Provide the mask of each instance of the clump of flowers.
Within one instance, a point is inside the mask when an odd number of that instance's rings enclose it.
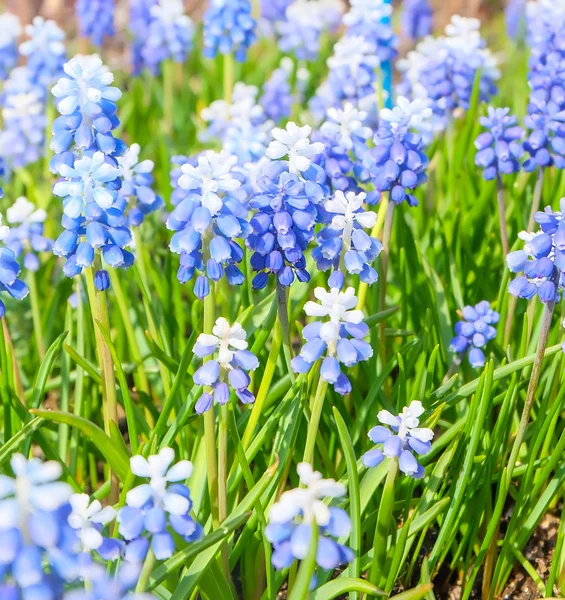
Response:
[[[257,181],[258,193],[250,199],[250,206],[258,211],[250,221],[251,231],[246,243],[253,252],[251,262],[252,269],[258,272],[252,283],[254,289],[263,289],[267,284],[269,274],[275,274],[280,285],[288,288],[295,279],[304,282],[309,280],[304,253],[308,244],[314,238],[314,227],[317,217],[317,206],[323,198],[325,193],[322,184],[325,180],[325,172],[311,161],[325,148],[321,142],[311,143],[308,137],[312,129],[308,126],[298,127],[295,123],[289,122],[285,129],[273,129],[273,139],[265,154],[275,162],[267,163]]]
[[[420,427],[420,417],[425,411],[420,401],[413,401],[396,416],[385,410],[380,411],[377,416],[382,425],[375,426],[369,431],[368,436],[377,447],[369,451],[362,456],[362,462],[367,467],[374,467],[378,465],[386,458],[398,461],[399,470],[417,480],[424,476],[424,468],[418,461],[415,455],[424,455],[430,450],[432,440],[434,435],[432,429]]]
[[[209,410],[214,402],[220,405],[226,404],[230,397],[230,387],[234,390],[238,398],[245,404],[254,402],[255,398],[249,390],[250,379],[247,372],[255,370],[259,365],[257,357],[247,349],[248,345],[245,331],[239,323],[230,324],[225,318],[221,317],[216,320],[211,334],[200,334],[194,348],[194,354],[201,358],[214,356],[195,372],[193,379],[196,384],[212,389],[204,392],[196,403],[195,410],[200,414]]]
[[[118,193],[118,200],[117,204],[124,213],[129,206],[128,221],[131,226],[139,226],[144,220],[145,216],[165,206],[162,198],[156,194],[152,188],[153,184],[153,174],[154,162],[150,160],[139,161],[140,148],[139,144],[133,143],[122,156],[117,157],[119,172],[122,183]]]
[[[374,137],[374,146],[365,159],[365,163],[369,168],[372,180],[376,188],[380,192],[389,191],[391,200],[396,204],[401,204],[405,199],[411,207],[419,204],[412,192],[428,179],[425,171],[429,161],[425,153],[423,140],[419,134],[411,132],[410,128],[431,115],[430,109],[423,103],[418,101],[410,102],[405,98],[399,97],[397,101],[397,106],[393,109],[382,109],[380,113],[381,123]]]
[[[272,563],[277,570],[290,567],[294,560],[303,560],[307,554],[313,527],[318,527],[318,543],[316,555],[316,564],[322,569],[334,569],[353,560],[354,555],[350,548],[336,541],[337,538],[347,537],[351,529],[351,522],[348,514],[341,508],[330,506],[323,502],[323,498],[339,498],[345,496],[346,487],[332,479],[323,479],[321,473],[314,471],[309,463],[298,463],[297,470],[302,487],[286,491],[281,496],[279,501],[272,505],[269,511],[269,522],[264,533],[274,548]]]
[[[120,509],[117,516],[119,526],[118,531],[127,542],[125,553],[126,560],[136,563],[143,562],[150,547],[158,561],[170,558],[175,550],[175,542],[170,528],[186,542],[198,541],[202,534],[202,528],[190,515],[192,504],[189,489],[184,483],[192,474],[192,464],[186,460],[182,460],[172,466],[175,457],[173,449],[165,447],[157,454],[146,458],[138,454],[130,458],[130,467],[133,475],[150,480],[130,490],[126,495],[126,506]]]
[[[309,301],[303,306],[306,315],[320,319],[309,324],[302,329],[302,336],[306,342],[298,355],[292,359],[291,364],[294,371],[298,373],[307,373],[318,359],[323,358],[320,368],[320,377],[332,385],[337,393],[345,395],[351,392],[351,382],[341,370],[340,363],[347,367],[352,367],[361,361],[368,360],[373,354],[372,346],[363,340],[368,334],[369,328],[363,321],[363,312],[355,309],[357,301],[354,288],[350,287],[344,291],[340,291],[343,284],[343,277],[336,276],[329,282],[333,285],[328,293],[322,286],[315,289],[313,294],[319,302]]]
[[[234,175],[233,169],[238,159],[226,153],[207,151],[198,157],[197,167],[187,162],[182,166],[178,186],[189,193],[177,205],[167,219],[167,227],[174,232],[170,245],[171,251],[180,255],[180,265],[177,277],[181,283],[185,283],[194,277],[196,270],[203,273],[197,277],[194,290],[197,297],[202,299],[210,293],[210,279],[214,282],[219,281],[224,274],[231,285],[241,285],[245,277],[237,265],[243,258],[243,252],[235,239],[247,237],[248,225],[245,219],[248,210],[232,195],[242,184]]]
[[[524,273],[516,278],[509,284],[509,292],[519,298],[531,299],[537,295],[541,302],[548,303],[557,300],[560,292],[564,289],[565,279],[565,223],[563,219],[563,211],[565,211],[565,199],[561,199],[560,204],[561,211],[555,211],[550,207],[546,207],[544,212],[537,212],[533,219],[539,224],[541,231],[534,233],[522,232],[519,236],[525,243],[523,250],[514,251],[509,253],[506,260],[511,273]]]
[[[100,46],[105,36],[111,37],[115,34],[114,21],[114,0],[78,0],[76,6],[77,17],[81,36],[89,38],[94,45]]]
[[[18,39],[21,34],[22,30],[21,24],[19,18],[15,15],[5,11],[0,17],[0,80],[6,80],[12,70],[16,66],[18,59]]]
[[[16,259],[16,255],[13,250],[0,246],[0,292],[6,292],[13,298],[17,300],[22,300],[28,295],[29,291],[26,284],[20,278],[21,269]],[[0,242],[5,243],[10,234],[10,228],[2,224],[2,215],[0,215]],[[6,310],[5,304],[0,298],[0,318],[4,317]]]
[[[57,107],[62,116],[55,121],[53,127],[54,135],[51,146],[56,153],[51,162],[52,169],[62,177],[54,186],[53,193],[64,200],[62,224],[65,230],[56,241],[53,248],[54,254],[66,258],[64,273],[72,278],[94,265],[97,253],[112,268],[127,268],[133,264],[134,256],[127,248],[132,238],[125,215],[117,204],[119,189],[121,185],[120,172],[116,158],[126,149],[124,143],[113,137],[112,132],[119,124],[115,101],[121,97],[120,89],[110,86],[114,77],[96,56],[77,56],[65,65],[66,76],[60,79],[51,92],[57,99]],[[105,290],[109,285],[108,272],[97,266],[94,280],[98,289]],[[88,88],[88,96],[82,92]]]
[[[39,269],[40,261],[38,254],[50,251],[52,247],[52,241],[44,236],[44,225],[47,215],[44,209],[37,209],[26,197],[19,197],[12,206],[7,209],[6,215],[10,230],[2,241],[18,258],[23,254],[23,266],[33,273]]]
[[[317,236],[318,247],[313,250],[312,254],[320,270],[325,271],[331,268],[338,270],[342,267],[348,272],[359,276],[360,280],[369,284],[376,282],[378,278],[377,273],[371,265],[383,249],[380,241],[368,235],[363,229],[373,227],[376,223],[377,217],[376,213],[363,210],[363,203],[366,198],[366,193],[344,192],[338,190],[331,199],[324,201],[324,207],[331,221],[329,225],[323,228]]]
[[[433,12],[430,5],[429,0],[405,0],[402,6],[401,23],[403,35],[413,40],[422,38],[432,33],[433,25]]]
[[[488,301],[484,300],[473,306],[465,306],[462,311],[463,320],[456,323],[455,328],[456,337],[451,340],[450,347],[450,351],[460,353],[468,353],[468,361],[473,368],[483,367],[485,363],[485,357],[482,349],[485,347],[488,342],[496,337],[496,328],[494,327],[499,321],[500,317],[499,313],[491,309]]]
[[[256,22],[252,15],[252,8],[249,0],[211,0],[209,9],[204,16],[204,30],[203,34],[204,48],[203,54],[212,59],[219,53],[223,55],[234,54],[237,61],[244,61],[249,47],[256,41]]]
[[[51,85],[62,75],[64,65],[67,59],[64,43],[65,35],[53,20],[44,20],[42,16],[36,16],[30,25],[25,26],[25,33],[31,38],[21,43],[19,49],[21,54],[27,57],[27,65],[32,75],[34,81],[44,87]]]
[[[278,123],[281,119],[288,119],[291,114],[293,98],[292,100],[291,88],[289,80],[293,67],[292,61],[287,57],[282,59],[279,67],[273,71],[270,77],[266,82],[263,89],[263,94],[260,99],[260,103],[267,117]]]
[[[524,149],[520,140],[524,137],[524,130],[517,125],[517,117],[509,114],[510,108],[495,108],[488,106],[488,117],[481,117],[479,123],[489,131],[481,133],[474,142],[478,151],[475,157],[475,164],[484,169],[483,176],[485,180],[494,180],[502,174],[517,173],[520,169],[520,159],[524,153]]]

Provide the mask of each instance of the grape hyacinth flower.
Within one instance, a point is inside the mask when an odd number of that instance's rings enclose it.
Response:
[[[554,102],[547,103],[531,94],[527,114],[524,119],[524,125],[528,128],[529,132],[523,144],[524,148],[530,155],[523,164],[524,171],[531,172],[538,168],[542,170],[547,167],[554,166],[559,169],[565,169],[565,112]]]
[[[133,474],[139,477],[149,479],[149,483],[144,483],[130,490],[126,495],[126,506],[120,509],[117,516],[118,530],[121,536],[127,541],[125,557],[129,562],[138,563],[144,560],[150,547],[158,561],[172,557],[175,549],[175,543],[169,527],[187,542],[197,541],[202,536],[202,528],[190,515],[192,504],[189,489],[183,482],[192,475],[192,463],[186,460],[182,460],[172,466],[175,455],[173,449],[165,447],[156,455],[146,458],[138,454],[130,458],[130,467]]]
[[[397,54],[398,38],[393,32],[390,22],[390,18],[392,14],[392,6],[384,0],[350,0],[350,10],[343,17],[343,22],[346,27],[346,36],[359,36],[373,44],[375,53],[381,62],[390,61],[395,58]]]
[[[35,162],[42,156],[44,148],[44,134],[47,122],[44,100],[42,94],[36,89],[21,93],[11,93],[5,90],[3,99],[2,116],[4,124],[4,130],[0,132],[0,156],[11,171]]]
[[[54,21],[44,19],[40,16],[36,16],[30,25],[25,26],[25,31],[30,39],[21,43],[19,49],[21,54],[27,57],[27,65],[35,82],[45,87],[50,86],[56,79],[62,75],[63,66],[67,59],[64,43],[65,34]]]
[[[288,119],[291,114],[293,101],[289,79],[293,69],[293,63],[288,57],[284,57],[281,61],[279,67],[273,71],[270,77],[266,82],[263,89],[263,94],[260,99],[260,103],[267,117],[276,123],[284,119]]]
[[[218,53],[224,55],[233,54],[236,60],[243,62],[251,45],[256,41],[256,22],[252,15],[252,7],[249,0],[210,0],[210,5],[203,18],[204,24],[203,38],[204,42],[204,55],[209,58],[214,58]]]
[[[509,292],[519,298],[530,299],[537,295],[542,303],[551,303],[557,300],[565,285],[565,223],[562,218],[565,210],[565,199],[561,199],[560,204],[561,211],[553,211],[550,207],[546,207],[544,212],[539,211],[534,215],[534,219],[540,226],[541,231],[534,233],[523,232],[518,236],[525,242],[524,249],[512,252],[507,257],[506,263],[512,273],[524,273],[514,279],[509,285]]]
[[[524,135],[524,130],[517,125],[517,117],[509,114],[510,108],[495,108],[488,106],[488,117],[482,117],[478,120],[488,131],[479,134],[475,142],[475,146],[478,151],[475,157],[475,164],[484,169],[483,176],[486,181],[495,179],[504,174],[517,173],[520,169],[519,160],[524,152],[523,146],[520,141]]]
[[[412,401],[409,406],[404,408],[397,416],[392,415],[389,411],[383,410],[378,413],[377,418],[383,425],[374,426],[369,432],[368,436],[372,442],[380,446],[382,443],[382,448],[375,448],[369,451],[362,456],[363,465],[369,468],[377,466],[386,458],[398,460],[399,469],[407,475],[415,479],[420,479],[425,475],[423,466],[418,463],[415,454],[420,455],[426,454],[430,449],[434,434],[431,429],[419,427],[421,415],[425,412],[420,401]]]
[[[129,205],[128,220],[130,226],[139,226],[144,220],[145,216],[159,209],[165,205],[163,199],[152,190],[154,162],[150,160],[139,161],[140,148],[139,144],[133,143],[123,155],[117,158],[120,177],[123,181],[118,193],[118,204],[123,213]]]
[[[89,553],[93,550],[99,550],[106,541],[107,544],[111,541],[102,535],[102,529],[116,518],[116,512],[110,505],[103,508],[99,500],[90,501],[90,497],[86,494],[74,493],[69,500],[72,510],[67,519],[69,524],[77,533],[81,546],[82,552]],[[115,543],[119,540],[111,540]]]
[[[307,554],[313,527],[318,527],[318,542],[316,554],[316,563],[320,569],[330,570],[353,561],[354,555],[350,548],[337,542],[334,538],[347,537],[352,529],[349,516],[343,509],[328,505],[322,501],[323,497],[338,498],[345,496],[346,487],[332,479],[323,479],[321,473],[313,470],[310,464],[303,462],[297,465],[297,472],[303,487],[285,491],[280,498],[269,510],[269,522],[264,533],[274,548],[272,563],[277,570],[290,567],[294,560],[303,560]]]
[[[13,205],[6,210],[7,221],[10,225],[8,234],[2,240],[7,247],[12,250],[18,259],[24,253],[23,266],[28,270],[34,272],[39,269],[40,261],[38,254],[50,251],[53,245],[52,241],[44,236],[44,224],[47,217],[46,210],[38,209],[25,197],[19,197]]]
[[[272,131],[274,140],[270,143],[266,153],[267,157],[273,160],[278,160],[288,157],[288,169],[291,174],[301,172],[307,171],[311,164],[313,158],[324,150],[323,144],[319,142],[310,143],[309,136],[311,132],[311,127],[307,125],[300,127],[293,122],[288,122],[285,129],[276,128]]]
[[[28,295],[29,291],[27,286],[20,278],[21,269],[16,259],[15,253],[10,248],[0,247],[0,292],[6,292],[13,298],[17,300],[22,300]],[[5,242],[9,235],[9,228],[2,225],[2,218],[0,214],[0,242]],[[0,319],[5,316],[6,309],[5,305],[0,298]]]
[[[404,0],[402,5],[401,22],[402,32],[404,36],[413,40],[417,40],[426,36],[432,33],[433,25],[433,12],[428,0]]]
[[[103,39],[106,36],[110,37],[115,35],[114,18],[114,0],[77,0],[76,7],[76,12],[79,25],[80,37],[89,38],[92,43],[97,46],[102,45]]]
[[[114,268],[127,268],[133,264],[134,256],[127,248],[133,238],[127,224],[127,219],[118,203],[118,191],[121,185],[120,172],[116,158],[125,151],[125,144],[112,136],[112,130],[119,125],[115,101],[121,97],[120,89],[110,86],[114,77],[96,56],[77,56],[64,66],[65,74],[53,88],[52,92],[57,100],[57,107],[61,115],[54,123],[51,147],[56,153],[51,162],[52,170],[62,177],[53,187],[53,194],[64,199],[62,224],[65,230],[56,241],[53,248],[54,253],[67,259],[63,273],[72,278],[96,263],[95,286],[103,292],[110,285],[107,270],[99,268],[97,255],[101,256],[106,264]]]
[[[357,301],[354,288],[350,287],[344,291],[340,291],[343,284],[343,275],[330,278],[330,292],[321,287],[314,289],[314,295],[320,302],[308,301],[303,308],[308,316],[328,319],[315,321],[307,325],[302,331],[302,336],[306,342],[298,355],[292,359],[291,366],[296,373],[307,373],[316,361],[324,356],[320,369],[320,378],[332,384],[337,393],[345,395],[351,392],[351,383],[345,374],[341,372],[340,363],[347,367],[351,367],[362,361],[369,359],[373,353],[371,346],[362,339],[368,335],[369,329],[363,321],[363,312],[355,309]]]
[[[36,458],[28,460],[21,454],[14,454],[9,462],[16,478],[0,474],[0,536],[2,540],[2,552],[0,556],[0,591],[9,598],[55,598],[60,597],[64,582],[75,579],[77,568],[74,552],[75,537],[66,520],[69,510],[68,502],[72,491],[69,485],[58,480],[62,473],[62,466],[54,461],[43,462]]]
[[[248,209],[230,194],[240,188],[241,182],[234,177],[233,169],[238,159],[225,153],[208,151],[199,156],[197,167],[187,162],[181,168],[182,175],[178,179],[179,187],[189,192],[177,205],[167,219],[167,227],[174,232],[170,244],[171,251],[180,255],[180,265],[177,275],[179,282],[185,283],[193,278],[196,270],[203,272],[196,279],[194,291],[198,298],[203,299],[210,293],[210,279],[214,282],[218,281],[225,275],[230,285],[241,285],[245,277],[237,265],[243,258],[243,251],[235,240],[247,236],[249,226],[245,220]]]
[[[419,203],[411,192],[427,181],[425,170],[429,162],[424,150],[424,144],[421,136],[410,131],[410,127],[427,118],[431,115],[431,110],[419,101],[411,102],[400,96],[397,101],[397,105],[393,110],[387,109],[381,109],[381,123],[374,137],[374,148],[367,154],[366,163],[370,170],[373,183],[379,192],[389,191],[391,200],[397,205],[406,200],[410,206],[415,206]]]
[[[524,37],[526,28],[526,0],[507,0],[504,11],[507,35],[512,38]]]
[[[154,63],[146,64],[144,57],[144,49],[149,33],[149,29],[151,22],[151,7],[156,4],[157,0],[130,0],[129,25],[129,32],[132,38],[131,49],[132,75],[139,75],[145,67],[154,68]]]
[[[19,18],[16,15],[6,12],[0,15],[0,80],[6,80],[13,68],[17,65],[18,59],[18,39],[21,35],[22,29]]]
[[[155,0],[151,2],[145,1],[146,6],[138,9],[144,12],[148,10],[150,15],[149,22],[145,21],[145,28],[143,18],[133,20],[132,28],[138,24],[142,27],[137,27],[135,31],[135,39],[143,40],[140,52],[143,64],[154,74],[158,73],[159,68],[163,61],[170,59],[178,63],[184,63],[192,47],[195,27],[193,22],[185,12],[182,0]]]
[[[317,236],[318,246],[312,254],[320,270],[325,271],[331,268],[341,271],[343,266],[348,272],[359,276],[360,280],[370,285],[378,280],[377,273],[371,265],[381,252],[382,246],[380,241],[368,235],[363,229],[367,228],[371,229],[376,223],[377,219],[376,213],[363,210],[363,202],[366,198],[366,193],[344,192],[338,190],[331,199],[325,201],[324,206],[331,219],[330,224],[322,229]]]
[[[294,0],[286,10],[284,19],[276,23],[276,31],[279,36],[279,48],[286,53],[294,53],[299,60],[315,60],[318,56],[320,49],[320,42],[322,34],[326,31],[333,32],[338,29],[343,11],[343,4],[338,0]]]
[[[251,380],[246,372],[255,370],[259,365],[257,357],[247,349],[246,332],[238,322],[231,326],[225,318],[221,317],[216,320],[211,334],[200,334],[193,350],[195,355],[201,358],[209,357],[217,353],[217,357],[209,360],[195,372],[193,379],[195,384],[208,387],[211,391],[205,391],[198,400],[195,407],[196,412],[200,414],[209,410],[214,402],[224,406],[229,400],[231,387],[242,403],[247,404],[255,402],[255,398],[248,388]]]
[[[452,339],[449,347],[450,351],[460,354],[468,352],[468,361],[473,368],[483,367],[485,363],[485,357],[482,348],[484,348],[488,342],[496,337],[496,329],[494,326],[499,322],[500,316],[497,312],[491,309],[488,301],[484,300],[473,306],[465,306],[462,311],[463,320],[456,323],[455,328],[456,337]]]

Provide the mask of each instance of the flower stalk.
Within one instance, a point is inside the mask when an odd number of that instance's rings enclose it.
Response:
[[[310,400],[310,409],[311,413],[308,425],[306,443],[303,458],[303,462],[312,464],[314,456],[314,452],[321,416],[323,410],[324,402],[328,387],[328,382],[321,377],[319,377],[315,393]]]
[[[380,283],[380,311],[384,311],[386,307],[387,277],[390,252],[390,245],[393,223],[395,203],[389,198],[385,218],[382,243],[383,249],[381,254]],[[381,360],[383,369],[386,364],[386,344],[385,335],[386,321],[383,320],[379,325],[379,336]]]

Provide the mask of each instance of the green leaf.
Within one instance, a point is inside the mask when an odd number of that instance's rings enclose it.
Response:
[[[112,470],[117,474],[121,481],[124,481],[130,471],[129,464],[129,458],[119,446],[99,427],[85,418],[69,413],[39,409],[33,409],[29,412],[46,420],[59,423],[64,423],[76,428],[88,437],[93,444],[102,454],[108,462]]]
[[[325,584],[311,594],[311,600],[331,600],[348,592],[356,592],[365,594],[369,596],[389,596],[386,593],[365,580],[345,577],[341,577]]]
[[[30,438],[33,434],[41,425],[44,421],[44,419],[40,417],[36,417],[31,420],[21,429],[15,434],[4,444],[0,446],[0,466],[6,462],[11,456],[14,453],[19,449],[20,445]]]
[[[44,396],[47,379],[53,367],[53,365],[60,351],[64,341],[68,334],[68,332],[64,332],[59,335],[49,348],[40,366],[35,380],[33,393],[30,404],[30,408],[37,408],[40,404]]]

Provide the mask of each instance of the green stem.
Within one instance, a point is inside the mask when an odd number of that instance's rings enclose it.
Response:
[[[45,355],[45,349],[39,304],[35,273],[32,271],[28,271],[28,285],[30,293],[30,299],[32,314],[32,320],[34,329],[34,333],[38,352],[41,362]]]
[[[292,354],[290,331],[288,312],[288,306],[287,289],[277,281],[276,284],[277,309],[278,319],[280,324],[283,350],[286,366],[292,382],[295,382],[295,376],[291,366]]]
[[[249,420],[244,433],[242,443],[245,450],[247,450],[253,438],[265,401],[268,392],[274,375],[282,341],[280,323],[278,320],[275,324],[275,328],[271,347],[259,389],[251,413]]]
[[[220,407],[220,419],[218,437],[218,510],[219,522],[222,523],[226,520],[228,515],[227,500],[227,489],[226,487],[228,475],[228,468],[227,464],[228,456],[228,406],[227,404]],[[222,545],[222,563],[226,576],[229,577],[229,557],[228,553],[227,542]]]
[[[387,476],[383,490],[378,512],[375,530],[373,546],[374,553],[371,568],[369,580],[376,585],[382,585],[382,581],[386,586],[386,574],[387,542],[393,515],[394,499],[394,487],[395,481],[398,471],[398,460],[395,458],[390,458],[388,467]]]
[[[499,217],[499,221],[501,240],[505,260],[510,250],[508,238],[504,197],[504,189],[500,173],[497,173],[497,197]]]
[[[320,377],[319,379],[314,397],[310,404],[311,410],[311,417],[308,425],[306,443],[303,457],[303,461],[311,464],[313,463],[314,451],[322,412],[325,398],[328,386],[328,382],[324,380]]]
[[[386,307],[387,277],[390,252],[390,243],[393,224],[394,210],[395,204],[389,196],[386,212],[382,242],[383,246],[381,254],[381,265],[379,277],[380,281],[380,311],[384,311]],[[387,362],[386,357],[386,340],[385,336],[386,320],[383,320],[379,326],[379,342],[381,358],[381,366],[383,369]]]
[[[135,589],[135,593],[143,593],[147,588],[149,581],[150,575],[155,564],[156,560],[155,556],[151,548],[149,548],[140,574],[138,582]]]
[[[8,354],[6,348],[6,341],[4,333],[4,326],[5,320],[3,317],[0,321],[0,395],[2,399],[4,422],[4,444],[12,437],[12,423],[11,414],[12,410],[10,400],[9,375]]]
[[[165,130],[167,134],[171,135],[173,131],[174,95],[174,64],[172,60],[166,60],[163,64],[163,106]]]
[[[234,85],[234,59],[232,53],[224,54],[223,85],[223,89],[224,99],[229,106],[232,102],[233,89]]]
[[[543,167],[540,167],[538,173],[537,179],[536,180],[531,210],[528,222],[528,226],[527,231],[529,232],[533,228],[534,222],[534,217],[539,208],[543,189],[543,185],[545,170]]]
[[[215,419],[214,403],[204,414],[204,428],[208,477],[208,487],[212,519],[214,528],[219,527],[218,486],[218,471],[216,455]],[[215,287],[212,283],[209,295],[204,298],[204,303],[203,332],[207,334],[211,334],[215,321]],[[210,357],[204,359],[205,363]]]

